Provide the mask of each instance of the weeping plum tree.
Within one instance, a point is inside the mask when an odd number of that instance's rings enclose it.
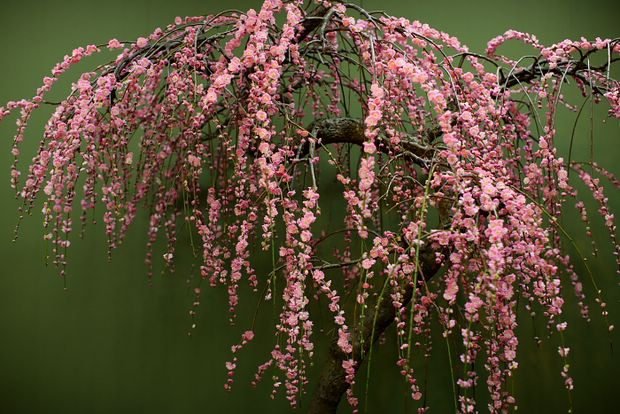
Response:
[[[556,148],[556,114],[562,106],[580,115],[585,104],[604,103],[611,118],[620,118],[620,83],[611,77],[620,54],[619,40],[567,40],[545,47],[532,35],[511,30],[491,40],[484,54],[472,53],[454,37],[423,24],[338,1],[266,0],[259,11],[228,11],[215,15],[183,18],[138,40],[78,47],[52,70],[32,99],[10,102],[0,109],[0,119],[19,111],[13,149],[12,185],[23,202],[21,216],[29,214],[42,197],[45,234],[62,277],[66,276],[67,254],[78,215],[83,225],[100,204],[110,251],[121,244],[141,208],[149,213],[146,265],[151,270],[160,233],[167,241],[162,260],[172,268],[179,224],[186,227],[200,274],[192,315],[198,312],[203,285],[224,286],[233,321],[242,284],[249,284],[265,311],[276,309],[272,333],[247,329],[233,349],[226,388],[232,387],[238,352],[256,336],[273,342],[273,349],[256,371],[256,382],[267,373],[294,408],[309,385],[308,368],[315,358],[315,321],[333,336],[307,408],[309,413],[334,413],[343,396],[357,412],[361,372],[369,368],[374,348],[395,324],[395,362],[421,412],[428,410],[413,359],[426,356],[432,317],[437,320],[444,336],[463,344],[451,361],[455,411],[477,412],[475,387],[482,382],[489,389],[488,411],[505,413],[516,403],[506,384],[517,366],[517,297],[529,312],[544,315],[549,331],[562,333],[568,326],[563,319],[564,289],[573,290],[584,318],[590,318],[581,278],[595,282],[587,264],[579,275],[567,252],[576,250],[575,261],[585,260],[561,224],[562,212],[574,206],[588,227],[590,213],[577,194],[575,181],[582,182],[597,202],[618,263],[616,228],[599,177],[609,178],[617,190],[620,185],[613,175],[591,160],[561,159]],[[59,77],[73,65],[104,48],[117,51],[116,59],[80,76],[65,100],[50,103],[45,97]],[[54,105],[37,151],[25,169],[19,169],[20,147],[33,112],[42,105]],[[320,225],[326,185],[342,210],[343,222],[335,228]],[[514,60],[497,50],[512,38],[532,48],[531,55]],[[332,317],[321,322],[311,310],[324,306]],[[560,374],[569,390],[574,386],[566,362]],[[270,273],[255,268],[262,255],[272,262]],[[568,87],[583,96],[574,103],[562,93]],[[563,344],[558,353],[565,362],[570,344]],[[600,312],[606,317],[605,302],[599,297]],[[338,240],[338,251],[323,247]]]

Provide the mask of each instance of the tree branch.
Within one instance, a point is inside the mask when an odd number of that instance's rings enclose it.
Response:
[[[364,134],[365,129],[363,121],[353,118],[329,118],[318,120],[311,124],[308,129],[316,138],[320,139],[321,144],[325,145],[339,143],[347,143],[361,145],[369,139]],[[386,154],[395,153],[403,153],[410,158],[417,164],[423,166],[427,166],[431,159],[436,149],[431,143],[443,133],[439,127],[430,131],[423,137],[414,137],[410,136],[409,139],[401,141],[397,146],[391,144],[388,140],[383,137],[378,137],[376,143],[379,151]],[[302,151],[302,155],[307,155],[309,148],[307,144]]]
[[[509,89],[515,86],[536,81],[546,74],[551,73],[561,78],[572,77],[580,81],[585,84],[589,84],[589,79],[587,76],[591,73],[596,73],[603,74],[607,69],[609,65],[619,60],[620,58],[615,58],[602,65],[588,67],[582,60],[563,62],[556,67],[550,67],[546,61],[537,62],[526,68],[522,68],[506,77],[501,69],[499,83],[505,89]],[[593,85],[593,93],[604,96],[605,90],[598,86]]]

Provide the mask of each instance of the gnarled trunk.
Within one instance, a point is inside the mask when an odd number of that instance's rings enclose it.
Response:
[[[337,344],[335,338],[330,347],[328,357],[316,386],[307,413],[312,414],[331,414],[336,412],[343,395],[349,386],[346,380],[346,375],[341,363],[352,357],[356,362],[358,372],[371,346],[393,322],[396,315],[396,311],[391,300],[385,299],[370,306],[363,328],[352,333],[351,339],[353,350],[351,355],[344,353]],[[427,280],[436,274],[441,267],[435,260],[435,252],[429,248],[423,248],[420,253],[420,274]],[[403,287],[403,304],[408,304],[412,298],[414,288],[411,284],[407,284]]]

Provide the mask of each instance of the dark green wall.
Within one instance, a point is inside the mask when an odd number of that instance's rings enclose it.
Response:
[[[150,287],[143,267],[145,222],[137,223],[125,244],[108,264],[101,226],[89,228],[85,239],[72,245],[67,292],[53,267],[44,267],[44,246],[38,213],[24,220],[18,242],[11,243],[18,205],[8,184],[12,125],[0,125],[0,191],[3,200],[0,206],[0,414],[87,413],[148,413],[289,412],[286,403],[269,400],[269,381],[253,391],[247,384],[256,365],[263,362],[271,342],[260,331],[254,347],[244,352],[234,392],[223,391],[229,347],[248,326],[255,298],[240,312],[238,327],[228,325],[224,290],[208,290],[203,299],[198,326],[190,339],[187,335],[191,322],[187,312],[193,299],[186,282],[191,270],[189,254],[181,254],[178,274],[156,274]],[[105,43],[109,38],[133,39],[173,20],[177,16],[205,14],[231,8],[258,7],[259,1],[146,1],[37,1],[3,2],[0,11],[0,102],[31,95],[52,66],[74,47],[90,43]],[[545,43],[581,36],[619,37],[620,6],[614,1],[428,1],[366,0],[363,6],[427,22],[458,37],[473,49],[481,52],[489,39],[509,28],[536,33]],[[569,310],[567,341],[574,345],[572,361],[576,382],[575,411],[582,413],[614,413],[620,370],[618,352],[612,354],[606,329],[592,303],[593,322],[589,325],[577,318],[574,309]],[[540,323],[535,329],[527,318],[522,320],[519,370],[514,385],[522,413],[565,412],[567,401],[561,383],[556,337],[536,348],[533,336],[546,334]],[[405,412],[406,402],[394,391],[403,389],[391,359],[391,348],[377,351],[371,385],[371,412]],[[451,396],[442,343],[438,337],[430,364],[430,397],[436,413],[450,412]],[[596,159],[619,174],[618,121],[608,121],[607,125],[596,128]],[[609,257],[594,262],[596,280],[605,288],[612,321],[620,330],[620,297],[613,262]],[[28,131],[26,148],[33,149],[45,118],[41,113]],[[587,150],[587,128],[577,130],[577,150]],[[571,126],[569,117],[564,116],[560,131],[565,143]],[[620,211],[619,195],[608,186],[614,211]],[[64,87],[79,73],[74,70],[65,78]],[[612,335],[617,349],[620,344],[618,330]],[[607,239],[600,229],[596,236],[603,244]],[[596,111],[598,121],[605,111]],[[87,71],[88,63],[78,67]]]

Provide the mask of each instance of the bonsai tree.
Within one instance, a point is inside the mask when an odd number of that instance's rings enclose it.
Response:
[[[620,119],[620,83],[612,78],[614,64],[620,59],[619,39],[569,40],[545,47],[532,35],[511,30],[489,41],[487,51],[474,53],[452,36],[425,25],[339,1],[265,0],[259,11],[224,11],[218,15],[178,18],[171,25],[130,42],[113,39],[107,44],[76,48],[55,67],[31,99],[10,102],[0,109],[0,119],[19,111],[13,149],[12,185],[23,202],[20,216],[30,215],[38,198],[43,198],[44,236],[51,243],[54,262],[63,278],[77,219],[84,225],[100,205],[110,251],[121,245],[140,208],[150,212],[146,264],[152,270],[158,237],[167,239],[163,262],[173,270],[178,227],[184,226],[199,269],[200,283],[194,286],[197,313],[203,288],[224,286],[233,322],[242,284],[249,284],[260,302],[258,312],[277,310],[272,332],[255,332],[251,325],[233,349],[226,388],[232,387],[238,351],[256,337],[273,343],[273,350],[257,370],[255,382],[268,373],[275,387],[295,408],[309,385],[308,368],[318,351],[328,354],[307,409],[311,413],[334,413],[343,396],[357,412],[359,379],[370,366],[373,352],[394,324],[398,349],[392,356],[422,413],[428,409],[413,361],[429,355],[428,339],[432,318],[438,319],[444,338],[457,338],[462,345],[450,359],[455,411],[468,413],[482,409],[474,393],[476,386],[488,387],[490,413],[507,412],[516,402],[506,383],[517,367],[517,300],[531,313],[542,314],[551,333],[567,330],[562,309],[571,284],[584,318],[590,317],[582,283],[595,283],[587,259],[560,222],[565,210],[574,206],[589,229],[591,213],[578,195],[575,182],[582,181],[595,199],[619,265],[616,225],[599,177],[607,177],[617,189],[620,185],[613,175],[593,161],[560,156],[556,148],[556,114],[562,106],[575,112],[576,123],[586,104],[607,104],[610,118]],[[51,103],[45,96],[67,68],[106,48],[117,52],[116,59],[80,76],[65,100]],[[42,105],[55,105],[35,156],[20,169],[20,145],[33,112]],[[336,229],[321,224],[326,188],[343,223]],[[534,52],[518,59],[501,54],[501,45],[509,39],[525,43]],[[332,335],[329,349],[315,349],[316,324]],[[560,373],[569,392],[574,386],[567,363]],[[256,262],[271,261],[271,272],[258,271]],[[557,353],[566,361],[571,344],[562,344]],[[330,311],[330,321],[316,317],[318,307]],[[597,289],[601,315],[606,316],[605,303]],[[575,261],[582,262],[585,272],[576,272]]]

